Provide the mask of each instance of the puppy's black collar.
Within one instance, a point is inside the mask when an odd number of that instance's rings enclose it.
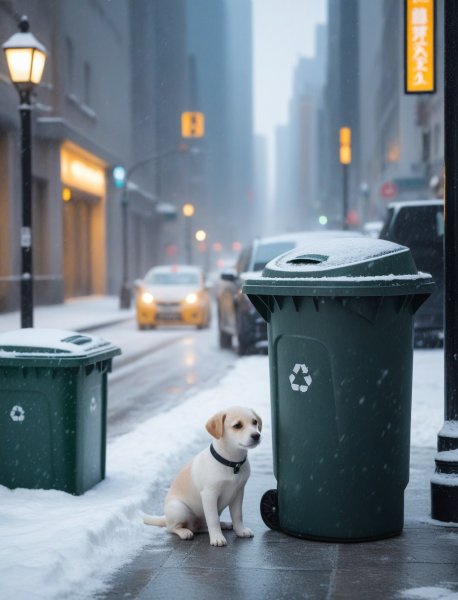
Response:
[[[212,444],[211,443],[210,447],[210,451],[213,456],[217,461],[226,466],[233,468],[234,475],[235,473],[236,475],[239,471],[241,466],[246,462],[247,458],[246,456],[243,461],[237,462],[235,462],[227,460],[217,453]]]

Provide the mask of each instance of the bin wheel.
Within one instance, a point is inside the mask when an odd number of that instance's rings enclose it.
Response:
[[[266,526],[273,530],[280,530],[278,508],[278,495],[276,489],[271,489],[264,493],[261,499],[260,508],[261,516]]]

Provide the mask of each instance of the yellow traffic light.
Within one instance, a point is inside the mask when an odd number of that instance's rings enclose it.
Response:
[[[205,128],[204,118],[204,114],[200,112],[183,112],[182,114],[181,121],[182,137],[187,138],[199,138],[204,136]]]
[[[339,158],[341,164],[350,164],[352,160],[351,147],[351,129],[348,127],[341,127],[339,133],[340,149]]]

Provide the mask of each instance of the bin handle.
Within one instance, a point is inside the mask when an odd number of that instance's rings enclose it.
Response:
[[[71,336],[61,340],[63,342],[71,343],[77,345],[82,345],[88,343],[92,341],[90,337],[85,336],[81,335],[75,335]]]
[[[328,260],[329,256],[322,255],[316,254],[307,254],[305,255],[298,256],[287,261],[289,265],[290,264],[305,265],[311,264],[309,265],[314,265],[319,264]]]

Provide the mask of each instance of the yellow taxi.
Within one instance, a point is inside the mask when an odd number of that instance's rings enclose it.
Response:
[[[139,329],[153,328],[158,325],[169,324],[193,325],[199,328],[204,328],[209,326],[211,315],[211,304],[209,291],[206,287],[203,270],[198,267],[190,266],[174,265],[170,266],[156,266],[149,271],[141,281],[137,282],[136,303],[137,322]]]

